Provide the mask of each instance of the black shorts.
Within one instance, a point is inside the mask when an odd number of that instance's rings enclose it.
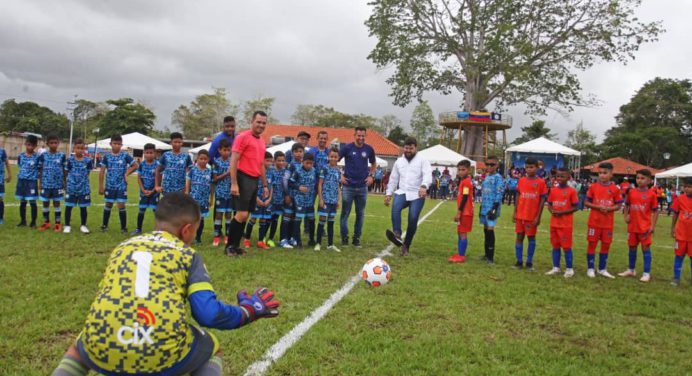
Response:
[[[255,210],[256,204],[258,184],[258,177],[252,177],[238,170],[237,175],[239,194],[238,196],[233,196],[233,206],[236,211],[252,212]]]

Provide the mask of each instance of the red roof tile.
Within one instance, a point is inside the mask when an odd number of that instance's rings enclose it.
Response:
[[[337,139],[342,144],[354,142],[354,129],[350,128],[333,128],[313,126],[297,125],[288,125],[268,124],[262,134],[263,139],[269,146],[271,143],[271,138],[275,136],[290,137],[294,139],[300,131],[307,131],[311,136],[309,146],[317,146],[317,141],[316,137],[318,132],[323,130],[328,132],[328,144]],[[399,157],[401,148],[374,130],[368,130],[366,136],[366,143],[372,146],[378,156]]]
[[[634,162],[620,157],[616,157],[601,161],[582,167],[582,169],[589,170],[594,173],[598,173],[598,165],[601,163],[608,162],[614,165],[613,174],[618,175],[635,175],[637,170],[644,169],[649,169],[653,175],[661,171],[657,169]]]

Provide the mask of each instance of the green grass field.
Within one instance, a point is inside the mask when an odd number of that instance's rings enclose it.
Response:
[[[482,229],[474,224],[466,264],[448,264],[446,258],[455,251],[454,203],[445,203],[420,226],[409,258],[388,257],[394,279],[384,287],[370,288],[361,282],[270,369],[269,375],[329,375],[548,374],[618,374],[689,375],[692,356],[692,314],[689,261],[685,263],[682,286],[670,287],[673,253],[669,217],[661,217],[654,240],[653,281],[645,285],[634,279],[588,279],[585,275],[585,212],[575,216],[575,277],[570,280],[542,275],[552,266],[546,216],[538,237],[536,272],[514,270],[514,235],[508,208],[504,208],[497,233],[497,265],[489,266],[476,260],[482,253]],[[90,235],[44,232],[15,227],[19,212],[13,197],[15,179],[7,188],[5,224],[0,229],[0,375],[47,375],[79,332],[111,250],[126,237],[119,234],[117,213],[113,214],[109,233],[97,232],[102,216],[101,198],[97,198],[89,211]],[[205,259],[216,290],[223,299],[234,302],[237,289],[267,286],[273,289],[282,303],[280,316],[234,331],[215,331],[224,352],[224,375],[241,374],[279,339],[359,271],[365,261],[388,245],[383,231],[390,226],[389,209],[382,205],[382,196],[369,197],[362,249],[345,248],[341,254],[314,251],[254,250],[242,258],[229,259],[211,245],[211,222],[207,222],[206,244],[197,248]],[[608,269],[613,273],[625,270],[627,263],[626,232],[619,214]],[[129,229],[134,227],[137,208],[128,205]],[[133,178],[130,185],[130,204],[136,204],[138,197]],[[148,212],[144,230],[153,228],[152,216]],[[429,200],[423,212],[431,210],[437,202]],[[73,223],[79,223],[79,212],[73,212]],[[94,173],[91,190],[97,187]],[[641,273],[641,253],[637,267]]]

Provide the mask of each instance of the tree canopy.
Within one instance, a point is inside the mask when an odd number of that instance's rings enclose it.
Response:
[[[224,116],[236,116],[239,110],[239,106],[231,103],[227,96],[226,88],[213,88],[213,92],[199,95],[188,105],[181,105],[172,113],[172,123],[181,130],[185,137],[192,139],[201,139],[218,133],[221,129]]]
[[[33,102],[16,102],[15,99],[9,99],[0,104],[0,131],[32,132],[43,135],[54,134],[61,138],[65,138],[69,137],[69,121],[66,115],[57,113],[48,108]]]
[[[569,131],[565,145],[566,146],[578,151],[581,152],[581,165],[587,165],[597,161],[598,157],[598,146],[596,143],[596,139],[594,134],[584,127],[581,121],[574,129]]]
[[[524,143],[540,137],[543,137],[552,140],[556,139],[556,134],[550,132],[550,129],[545,126],[545,121],[541,120],[536,120],[530,125],[522,128],[522,135],[514,140],[512,143],[516,145]]]
[[[103,117],[100,122],[100,135],[126,134],[136,132],[147,134],[152,130],[156,116],[151,110],[141,103],[136,103],[132,98],[119,98],[105,101],[109,106],[109,110]]]
[[[463,107],[469,111],[480,110],[495,102],[501,109],[503,105],[525,104],[530,112],[539,114],[554,106],[569,109],[576,105],[591,105],[595,99],[583,96],[577,73],[600,61],[628,62],[641,44],[656,40],[662,29],[659,22],[641,22],[634,14],[641,0],[374,0],[369,3],[374,10],[366,22],[370,35],[378,40],[368,57],[381,69],[393,67],[395,72],[387,79],[395,105],[405,106],[414,99],[421,100],[425,91],[436,91],[447,95],[458,91],[463,97]],[[481,128],[466,130],[462,154],[480,157],[483,145]]]
[[[410,122],[411,127],[419,145],[423,146],[427,144],[428,139],[433,135],[435,130],[438,126],[437,122],[432,110],[427,101],[421,101],[415,108],[412,114]]]

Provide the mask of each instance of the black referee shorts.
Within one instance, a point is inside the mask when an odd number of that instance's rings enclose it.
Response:
[[[234,207],[236,211],[251,212],[255,210],[256,204],[258,184],[258,177],[253,177],[238,170],[237,175],[239,195],[237,196],[233,196]]]

